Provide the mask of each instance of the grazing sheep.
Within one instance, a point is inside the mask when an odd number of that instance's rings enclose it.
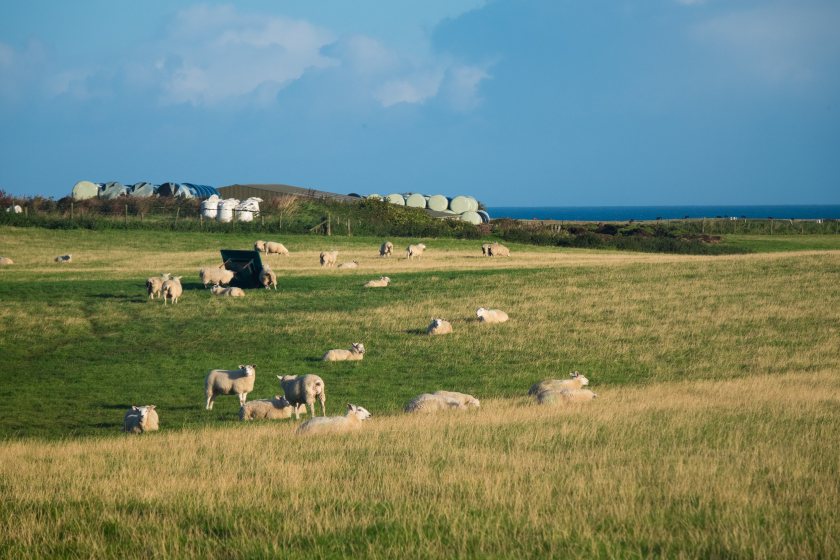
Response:
[[[161,295],[163,283],[172,277],[170,273],[163,273],[158,277],[149,277],[146,281],[146,287],[149,299],[153,299],[156,297]]]
[[[312,418],[306,421],[299,426],[296,433],[301,434],[339,432],[359,428],[362,421],[370,418],[371,414],[365,408],[352,404],[348,404],[345,416],[329,417]]]
[[[443,395],[424,393],[414,398],[405,405],[404,410],[407,413],[433,413],[446,410],[464,410],[468,407],[457,399]]]
[[[14,262],[11,258],[5,257],[0,257],[0,265],[9,265],[14,264]]]
[[[481,245],[482,253],[485,256],[490,256],[490,253],[489,249],[492,244],[493,243],[484,243]]]
[[[364,287],[371,288],[383,287],[387,287],[390,283],[390,278],[385,276],[381,276],[379,280],[371,280],[364,284]]]
[[[296,408],[302,408],[305,414],[307,408],[303,405],[292,406],[283,396],[275,395],[273,399],[266,399],[249,401],[240,407],[239,416],[240,420],[244,421],[264,419],[289,419]]]
[[[206,410],[212,410],[215,399],[219,395],[226,395],[235,394],[239,396],[240,406],[245,404],[247,398],[247,394],[253,390],[255,379],[255,365],[239,365],[239,370],[224,370],[218,369],[210,370],[205,379]]]
[[[180,276],[176,276],[168,279],[163,282],[161,289],[165,305],[166,305],[167,299],[171,299],[173,304],[177,303],[179,298],[183,292],[183,288],[180,281],[182,277]]]
[[[132,406],[126,413],[124,417],[124,432],[138,434],[150,431],[157,431],[159,428],[159,419],[155,405],[146,405],[144,406]]]
[[[319,256],[320,260],[320,265],[323,267],[330,267],[335,266],[337,259],[338,251],[322,251]]]
[[[574,390],[548,390],[542,391],[536,395],[536,399],[537,403],[550,405],[555,404],[563,404],[579,402],[587,402],[597,398],[597,394],[587,389],[578,389]]]
[[[254,245],[254,249],[259,252],[263,252],[267,254],[275,254],[287,256],[289,255],[289,251],[283,244],[276,242],[269,242],[258,240]]]
[[[339,349],[333,349],[326,352],[322,358],[322,361],[355,361],[362,360],[366,349],[362,343],[353,343],[349,350]]]
[[[286,398],[295,408],[296,419],[299,419],[298,405],[307,405],[310,410],[310,415],[315,418],[314,403],[316,398],[320,401],[322,412],[322,416],[325,416],[325,403],[326,399],[324,382],[318,375],[311,374],[301,376],[291,375],[281,376],[277,375]]]
[[[390,241],[385,241],[381,246],[379,251],[380,257],[389,257],[393,254],[393,250],[394,246]]]
[[[417,244],[411,244],[406,248],[407,258],[409,260],[415,257],[419,258],[422,255],[426,248],[425,244],[421,243]]]
[[[438,390],[434,392],[433,395],[440,396],[456,400],[462,405],[468,408],[476,408],[480,407],[480,401],[471,395],[458,392]]]
[[[235,272],[219,267],[204,267],[199,270],[199,276],[202,283],[206,288],[210,284],[229,285],[233,279],[235,274]]]
[[[263,265],[262,269],[259,275],[259,283],[267,289],[270,289],[272,286],[276,291],[277,287],[277,276],[271,269],[268,265]]]
[[[505,246],[499,243],[492,243],[488,249],[488,256],[494,257],[499,256],[510,257],[510,250]]]
[[[217,296],[236,297],[245,297],[245,292],[240,288],[236,287],[232,287],[224,288],[216,284],[210,289],[212,294]]]
[[[353,269],[358,268],[358,261],[353,260],[355,261],[343,263],[339,265],[338,266],[339,269]]]
[[[508,315],[503,311],[496,309],[486,309],[482,307],[475,312],[480,323],[503,323],[509,319]]]
[[[57,256],[54,258],[54,262],[59,263],[68,263],[72,262],[72,257],[71,253],[66,255]]]
[[[430,324],[427,329],[426,334],[431,335],[437,335],[448,334],[452,333],[452,327],[451,323],[443,319],[437,318],[433,318]]]
[[[575,371],[570,374],[570,379],[548,379],[533,385],[528,392],[528,396],[535,396],[543,391],[552,390],[577,390],[589,384],[589,379]]]

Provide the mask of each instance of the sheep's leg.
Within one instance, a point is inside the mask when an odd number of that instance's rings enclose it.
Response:
[[[310,417],[312,418],[316,417],[315,416],[314,402],[310,402],[306,404],[309,406]]]
[[[206,409],[208,410],[212,410],[215,398],[215,395],[211,395],[207,397]]]
[[[247,399],[247,393],[239,393],[238,395],[240,403],[240,406],[244,406],[245,403]]]
[[[299,410],[298,406],[300,406],[296,404],[292,406],[294,406],[295,418],[297,420],[299,420]]]

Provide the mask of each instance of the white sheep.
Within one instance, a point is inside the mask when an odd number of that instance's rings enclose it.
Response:
[[[171,302],[175,305],[183,292],[183,288],[180,281],[182,277],[180,276],[176,276],[168,279],[163,282],[161,289],[165,306],[168,299],[173,301]]]
[[[488,249],[488,256],[494,257],[501,256],[510,257],[510,250],[505,246],[499,243],[491,243]]]
[[[350,262],[346,262],[339,265],[338,266],[337,268],[342,269],[353,269],[358,268],[358,261],[353,260],[355,261]]]
[[[371,288],[383,287],[387,287],[390,283],[390,278],[385,276],[381,276],[379,280],[371,280],[364,284],[364,287]]]
[[[296,419],[299,419],[298,405],[305,405],[309,407],[310,413],[313,418],[315,417],[314,403],[316,399],[320,402],[322,410],[322,416],[325,416],[325,404],[326,398],[324,381],[318,376],[313,374],[308,374],[301,376],[291,375],[281,376],[277,376],[286,398],[295,408]]]
[[[548,390],[542,391],[536,395],[536,399],[539,404],[563,404],[579,402],[587,402],[597,398],[598,395],[592,391],[587,389],[575,389],[573,390]]]
[[[0,265],[10,265],[14,264],[14,262],[11,258],[5,257],[0,257]]]
[[[405,405],[404,410],[407,413],[433,413],[448,410],[464,410],[468,407],[457,399],[442,395],[424,393],[414,398]]]
[[[389,257],[393,254],[393,250],[394,246],[390,241],[385,241],[381,246],[379,251],[380,257]]]
[[[241,406],[245,404],[247,398],[247,394],[253,390],[256,374],[255,369],[255,365],[239,365],[237,370],[228,370],[214,369],[209,371],[205,379],[206,410],[212,410],[215,399],[219,395],[228,395],[235,394],[238,396]]]
[[[484,323],[503,323],[509,319],[508,315],[503,311],[496,309],[488,309],[481,307],[476,312],[479,322]]]
[[[468,408],[480,408],[480,402],[478,399],[471,395],[463,393],[451,391],[438,390],[433,393],[433,395],[440,396],[453,399],[457,401],[462,405]]]
[[[272,288],[277,289],[277,276],[271,269],[268,265],[264,264],[260,272],[259,277],[259,281],[261,285],[268,289]]]
[[[159,419],[155,405],[147,405],[143,406],[133,406],[125,413],[123,431],[127,433],[132,433],[137,434],[152,431],[157,431],[159,428]]]
[[[334,349],[330,350],[323,355],[322,361],[355,361],[362,360],[366,351],[363,343],[353,343],[349,350],[339,349]]]
[[[287,256],[289,255],[289,251],[282,243],[258,240],[254,245],[255,250],[259,252],[263,252],[267,254],[275,254]]]
[[[330,267],[335,266],[337,259],[338,255],[338,251],[322,251],[319,256],[320,264],[323,267]]]
[[[234,279],[235,273],[222,267],[212,266],[199,269],[199,276],[202,283],[206,288],[210,284],[228,285]]]
[[[298,434],[325,433],[332,433],[345,431],[360,428],[361,422],[370,418],[371,413],[363,407],[352,404],[348,404],[345,416],[312,418],[306,421],[299,426],[296,432]]]
[[[66,255],[57,256],[54,258],[54,262],[59,263],[68,263],[72,262],[72,257],[71,253]]]
[[[415,257],[419,258],[422,255],[426,248],[425,244],[421,243],[417,244],[411,244],[406,248],[407,259],[411,259]]]
[[[170,273],[163,273],[158,277],[149,277],[146,281],[146,287],[149,299],[153,299],[156,297],[161,295],[163,283],[172,277]]]
[[[7,213],[11,213],[18,214],[23,213],[23,208],[19,205],[15,205],[8,207],[6,210]]]
[[[547,379],[533,385],[528,392],[529,396],[534,396],[543,391],[552,390],[577,390],[589,385],[589,380],[577,371],[570,372],[570,378],[561,380],[559,379]]]
[[[230,287],[224,288],[217,284],[215,284],[210,290],[211,294],[218,296],[229,297],[243,297],[247,294],[241,288],[235,287]]]
[[[273,399],[252,400],[247,402],[240,407],[239,416],[240,420],[245,421],[264,419],[286,419],[291,418],[292,413],[295,412],[295,408],[302,408],[302,412],[306,414],[306,409],[305,405],[298,405],[294,406],[289,403],[285,397],[276,394]]]
[[[426,334],[431,335],[437,335],[448,334],[452,333],[452,327],[451,323],[443,319],[439,318],[433,318],[430,324],[427,329]]]

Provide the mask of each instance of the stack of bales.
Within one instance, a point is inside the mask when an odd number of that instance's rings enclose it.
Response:
[[[82,200],[94,198],[113,199],[128,196],[136,198],[147,198],[157,196],[167,197],[196,198],[204,199],[213,195],[218,195],[218,191],[214,187],[189,183],[182,184],[170,182],[165,183],[159,186],[146,182],[139,182],[129,186],[124,185],[118,182],[98,183],[87,181],[79,181],[73,187],[71,195],[74,200]]]
[[[472,196],[460,195],[450,199],[443,195],[437,194],[429,196],[418,193],[409,193],[405,194],[393,193],[383,197],[377,194],[370,195],[366,198],[372,199],[383,200],[393,204],[417,208],[424,208],[448,214],[459,219],[476,225],[489,222],[490,216],[484,211],[479,210],[479,202]]]

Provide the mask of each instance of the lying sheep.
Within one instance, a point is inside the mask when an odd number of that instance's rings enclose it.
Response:
[[[353,343],[349,350],[339,349],[334,349],[330,350],[323,355],[322,361],[355,361],[362,360],[366,349],[362,343]]]
[[[235,273],[232,271],[219,267],[204,267],[199,270],[199,276],[202,283],[206,288],[210,284],[228,285],[233,280]]]
[[[339,269],[353,269],[358,268],[358,261],[353,260],[355,261],[343,263],[339,265],[338,266]]]
[[[468,408],[476,408],[480,407],[480,402],[478,399],[471,395],[458,392],[438,390],[434,392],[433,395],[440,396],[456,400],[462,405]]]
[[[263,252],[267,254],[275,254],[287,256],[289,255],[289,251],[283,244],[276,242],[269,242],[258,240],[254,245],[254,249],[259,252]]]
[[[575,371],[570,373],[570,378],[562,380],[558,379],[547,379],[533,385],[528,392],[528,396],[535,396],[543,391],[552,390],[577,390],[589,384],[589,379]]]
[[[464,410],[468,407],[457,399],[443,395],[424,393],[414,398],[405,405],[404,410],[407,413],[433,413],[448,410]]]
[[[411,244],[406,248],[407,257],[409,260],[415,257],[419,258],[422,255],[426,248],[425,244],[421,243],[417,244]]]
[[[247,394],[253,390],[255,379],[255,365],[239,365],[237,370],[224,370],[218,369],[210,370],[205,379],[206,410],[212,410],[215,399],[219,395],[228,395],[235,394],[239,396],[240,406],[246,404]]]
[[[380,257],[389,257],[392,255],[394,246],[390,241],[385,241],[381,246],[379,251]]]
[[[481,245],[482,253],[485,256],[490,256],[490,253],[489,249],[492,244],[493,243],[484,243]]]
[[[301,376],[291,375],[281,376],[277,375],[286,398],[288,402],[295,406],[295,418],[299,419],[298,405],[307,405],[313,418],[315,418],[314,403],[317,398],[321,404],[322,412],[322,416],[325,416],[325,403],[326,399],[324,382],[318,375],[310,374]]]
[[[448,334],[452,333],[452,327],[451,323],[445,320],[438,318],[433,318],[430,324],[427,329],[426,334],[431,335],[437,335]]]
[[[163,282],[161,289],[165,305],[168,299],[172,300],[172,304],[176,304],[183,292],[183,288],[180,281],[182,277],[180,276],[176,276],[168,279]]]
[[[302,408],[302,412],[306,414],[306,407],[303,405],[292,406],[285,397],[276,394],[273,399],[268,399],[248,401],[240,407],[239,416],[240,420],[245,421],[264,419],[289,419],[296,408]]]
[[[163,273],[158,277],[149,277],[146,281],[146,287],[149,299],[153,299],[156,297],[161,295],[163,283],[172,277],[170,273]]]
[[[337,259],[338,251],[322,251],[319,256],[320,260],[320,265],[323,267],[330,267],[335,266]]]
[[[387,287],[390,283],[390,278],[385,276],[381,276],[379,280],[371,280],[364,284],[364,287],[371,288],[383,287]]]
[[[72,262],[72,257],[71,253],[66,255],[57,256],[54,258],[54,262],[59,263],[68,263]]]
[[[277,287],[277,276],[271,269],[268,265],[263,265],[262,269],[259,275],[259,283],[267,289],[270,289],[272,286],[276,291]]]
[[[597,394],[590,390],[586,389],[574,389],[572,390],[548,390],[542,391],[536,395],[536,400],[538,404],[565,404],[579,402],[587,402],[597,398]]]
[[[11,258],[5,257],[0,257],[0,265],[10,265],[14,264],[13,260]]]
[[[235,287],[230,287],[224,288],[217,284],[215,284],[210,290],[212,294],[217,296],[236,297],[245,297],[245,292],[241,288]]]
[[[503,311],[496,309],[488,309],[481,307],[476,312],[479,322],[484,323],[503,323],[509,319],[508,315]]]
[[[155,405],[146,405],[144,406],[132,406],[126,413],[124,417],[124,432],[138,434],[150,431],[157,431],[159,428],[159,419]]]
[[[510,250],[505,246],[499,243],[492,243],[488,249],[488,256],[494,257],[499,256],[510,257]]]
[[[296,433],[301,434],[340,432],[360,428],[361,422],[371,417],[371,413],[364,408],[353,404],[347,404],[348,409],[345,416],[329,417],[312,418],[306,421],[299,426]]]

